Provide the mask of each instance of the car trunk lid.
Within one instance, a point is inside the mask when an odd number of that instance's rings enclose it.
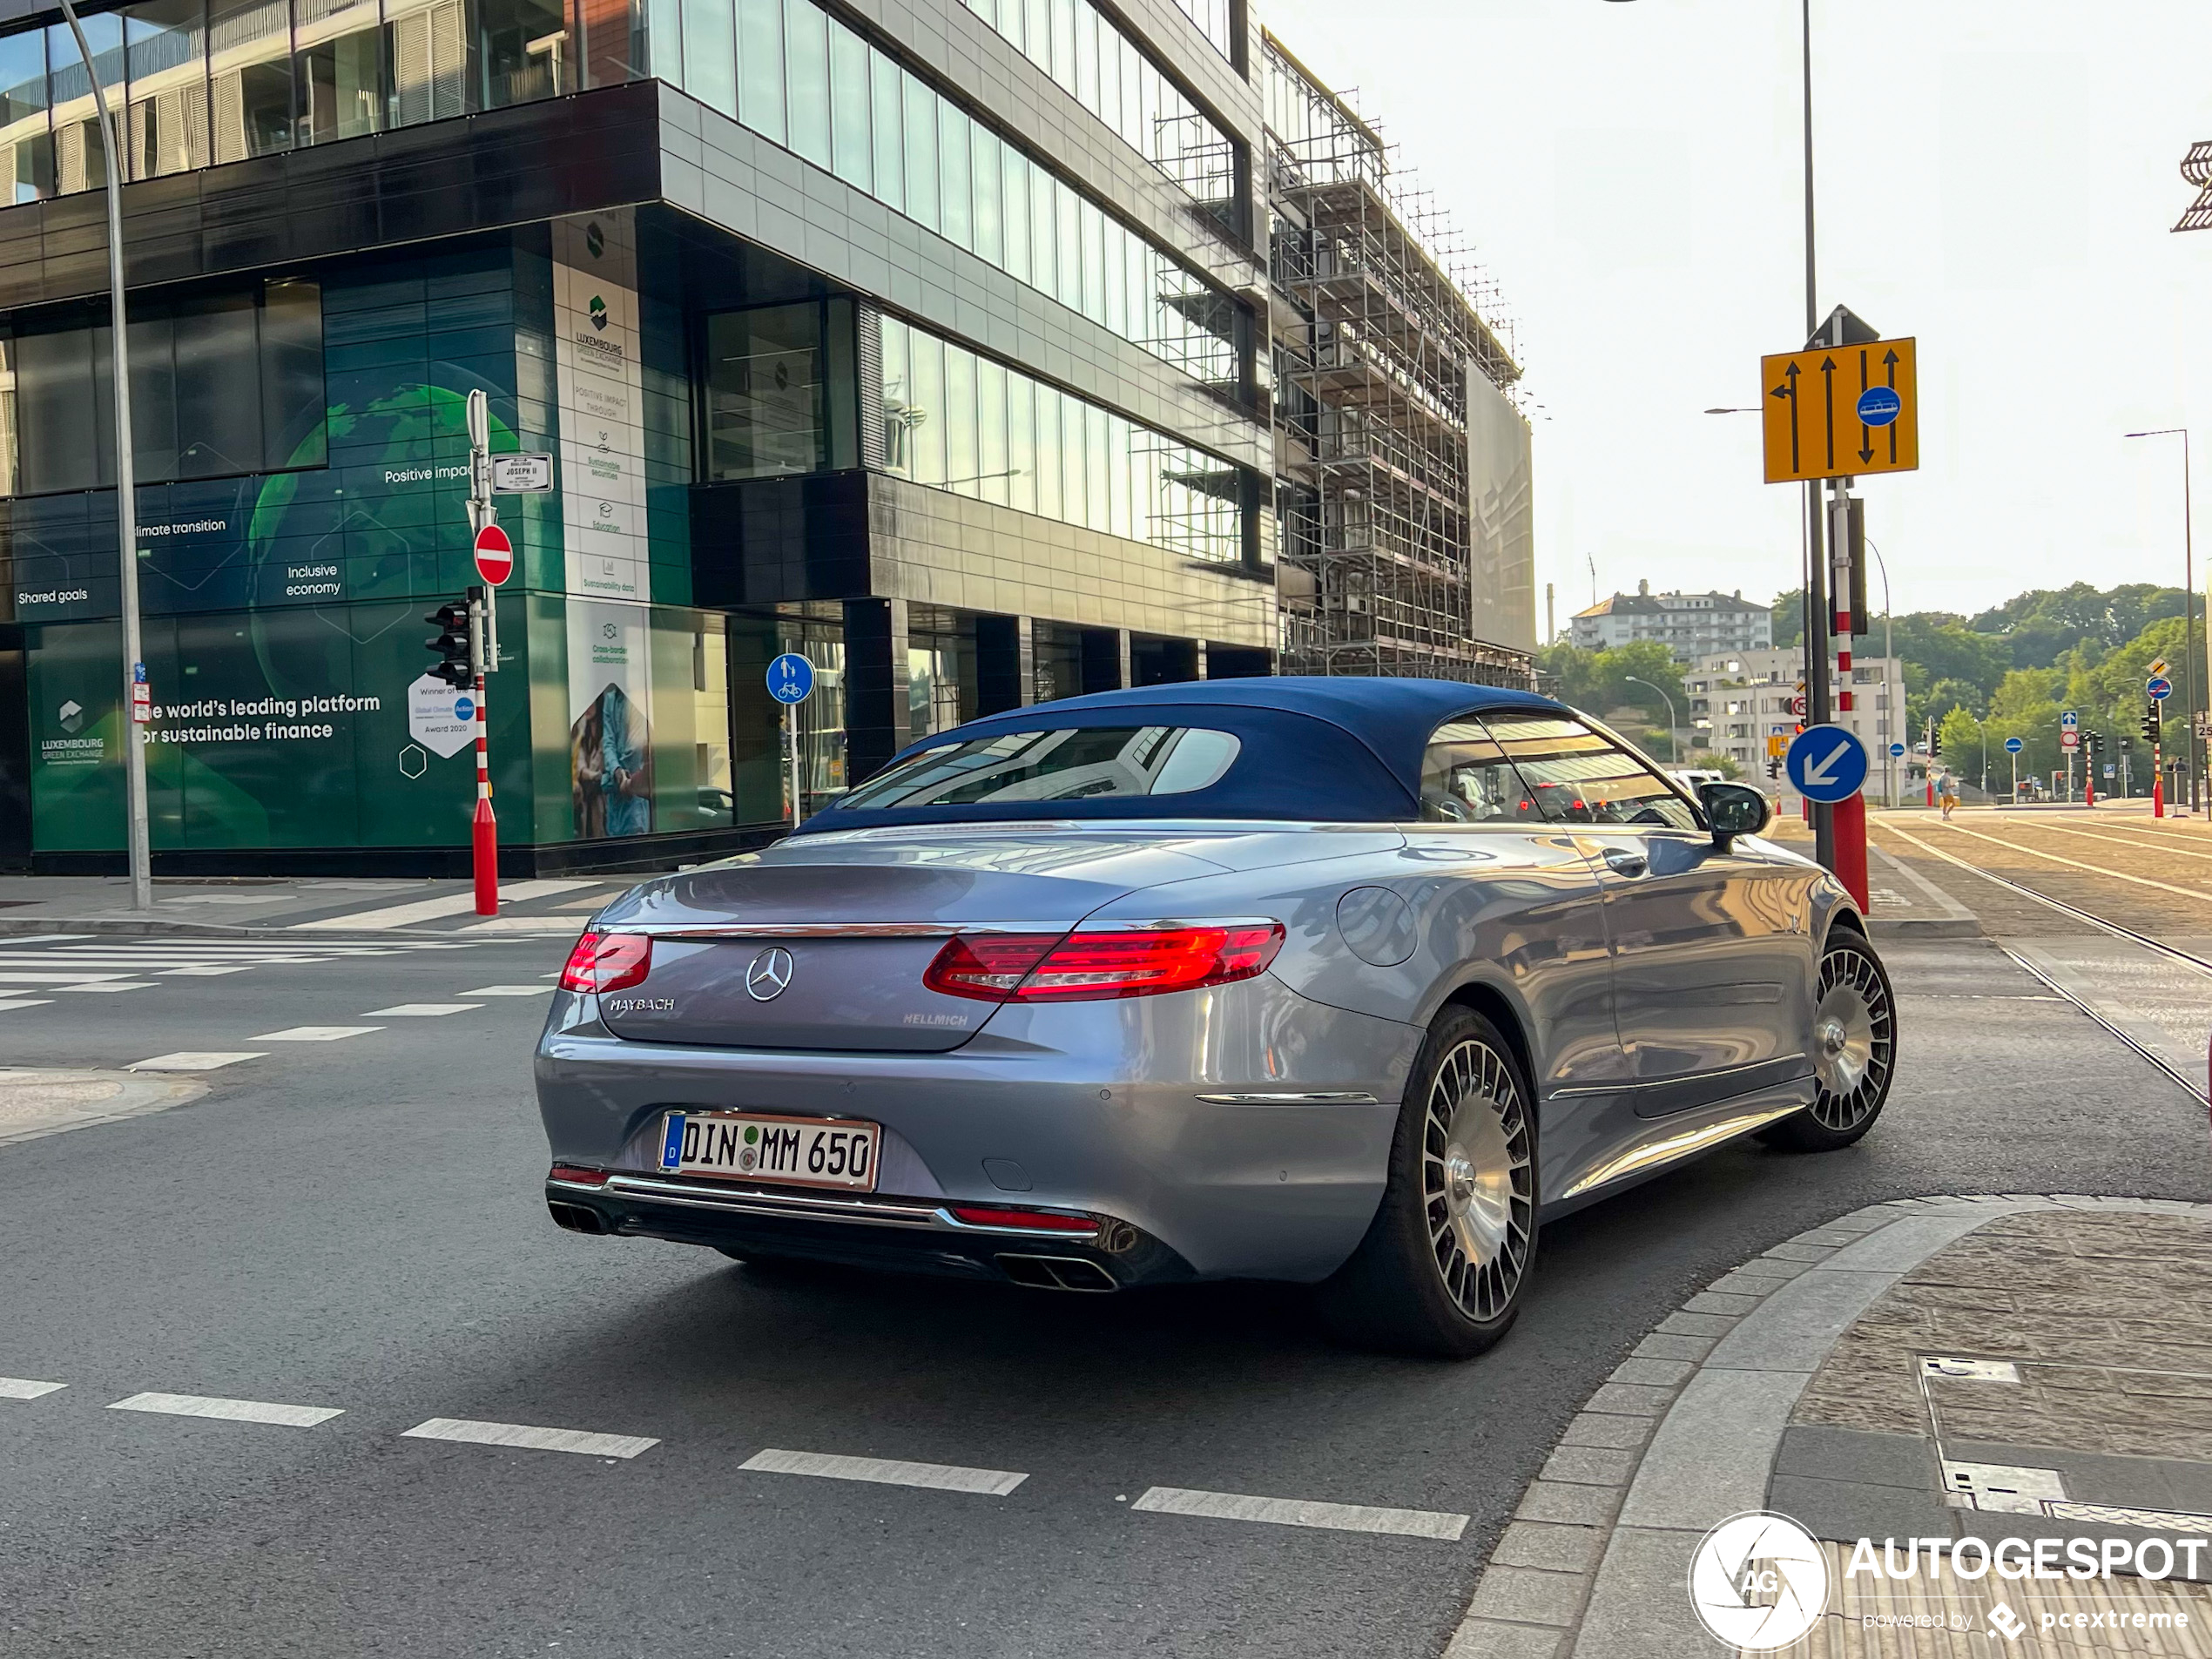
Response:
[[[595,925],[600,932],[646,932],[654,937],[651,970],[644,981],[600,996],[602,1020],[623,1039],[759,1049],[937,1052],[958,1047],[983,1026],[997,1005],[928,989],[923,974],[950,935],[963,929],[1062,933],[1095,908],[1140,887],[1216,872],[1221,867],[1168,844],[1170,837],[1067,824],[1027,824],[1001,832],[874,831],[798,838],[755,853],[646,883],[606,909]]]

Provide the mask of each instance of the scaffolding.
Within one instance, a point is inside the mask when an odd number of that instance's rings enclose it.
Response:
[[[1422,676],[1525,686],[1532,682],[1526,652],[1476,637],[1466,376],[1472,367],[1503,391],[1520,378],[1511,329],[1495,291],[1432,197],[1408,187],[1377,131],[1268,36],[1268,152],[1278,470],[1286,673]]]

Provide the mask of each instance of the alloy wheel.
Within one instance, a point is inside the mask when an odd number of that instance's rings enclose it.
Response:
[[[1422,1167],[1424,1209],[1433,1255],[1446,1291],[1463,1313],[1480,1323],[1494,1320],[1507,1311],[1528,1263],[1534,1227],[1534,1186],[1528,1118],[1512,1071],[1502,1055],[1483,1041],[1469,1039],[1455,1046],[1440,1063],[1430,1089],[1424,1123]]]
[[[1871,955],[1850,942],[1833,945],[1823,956],[1814,1028],[1814,1055],[1818,1090],[1811,1115],[1824,1127],[1839,1131],[1851,1129],[1883,1101],[1893,1057],[1894,1022],[1890,991]]]

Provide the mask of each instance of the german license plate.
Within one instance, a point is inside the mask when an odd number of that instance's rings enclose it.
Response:
[[[671,1112],[666,1116],[660,1167],[666,1173],[705,1175],[771,1183],[870,1191],[875,1190],[880,1130],[876,1124],[860,1122],[725,1112]]]

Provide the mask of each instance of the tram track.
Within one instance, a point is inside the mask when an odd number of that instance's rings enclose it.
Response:
[[[1892,823],[1880,827],[1930,855],[2069,918],[2212,978],[2212,962],[2155,937],[1969,862]],[[2033,978],[2073,1006],[2188,1094],[2195,1100],[2212,1109],[2212,1082],[2191,1076],[2026,955],[1993,938],[1991,942]],[[2134,877],[2047,854],[2039,854],[2098,874],[2148,882],[2149,879]],[[2034,850],[1952,826],[1948,829],[2024,853]],[[2191,894],[2211,901],[2212,894]]]

